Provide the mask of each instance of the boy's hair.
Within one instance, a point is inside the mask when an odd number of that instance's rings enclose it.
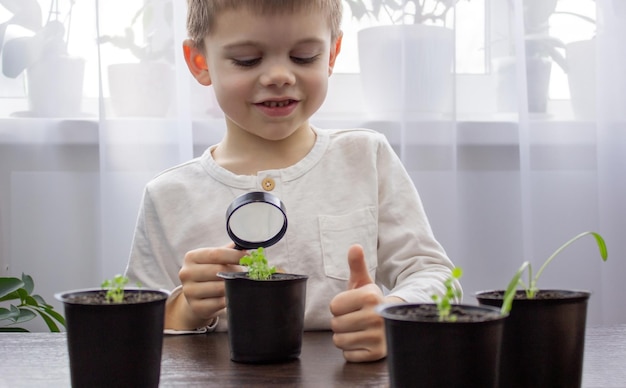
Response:
[[[339,36],[342,17],[342,0],[337,0],[188,0],[187,25],[188,34],[198,48],[202,48],[204,39],[212,33],[217,15],[226,10],[245,8],[259,14],[293,13],[298,11],[315,12],[320,12],[326,15],[331,31],[331,38],[333,43]]]

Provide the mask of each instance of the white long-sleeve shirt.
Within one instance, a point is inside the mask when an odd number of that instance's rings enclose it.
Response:
[[[289,228],[281,241],[265,250],[269,263],[287,272],[308,275],[305,317],[305,330],[329,329],[331,316],[329,304],[333,297],[346,289],[349,270],[347,259],[348,247],[357,243],[363,247],[370,274],[376,283],[408,302],[432,302],[430,294],[444,292],[443,282],[449,275],[453,265],[433,235],[417,191],[401,162],[383,135],[366,129],[328,130],[314,129],[317,135],[314,147],[301,161],[284,169],[259,171],[257,175],[236,175],[218,165],[211,156],[212,146],[200,157],[162,172],[146,185],[126,275],[146,286],[173,290],[181,284],[178,275],[186,252],[196,248],[223,246],[230,241],[226,229],[226,210],[235,197],[247,192],[265,190],[268,178],[273,184],[272,192],[285,204]],[[225,330],[227,326],[224,315],[217,330]]]

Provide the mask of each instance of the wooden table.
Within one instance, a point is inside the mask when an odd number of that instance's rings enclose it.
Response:
[[[176,386],[187,387],[206,386],[235,387],[262,386],[325,387],[388,387],[387,365],[385,361],[358,364],[345,362],[340,351],[332,344],[332,334],[328,332],[307,332],[304,336],[301,358],[292,362],[269,365],[256,365],[240,364],[230,361],[227,333],[215,333],[204,335],[166,336],[164,342],[160,386],[165,387]],[[0,387],[70,387],[70,378],[65,333],[0,333]],[[583,387],[626,387],[626,324],[610,326],[588,327],[585,353]]]

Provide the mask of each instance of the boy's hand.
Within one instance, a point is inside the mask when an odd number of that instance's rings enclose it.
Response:
[[[179,277],[182,284],[182,293],[177,299],[175,304],[166,315],[170,320],[166,327],[176,329],[192,329],[204,326],[213,318],[219,314],[226,307],[225,288],[224,281],[217,276],[217,272],[234,272],[243,271],[242,267],[238,266],[239,260],[248,252],[234,249],[234,243],[218,248],[202,248],[190,251],[185,256],[183,265],[179,272]]]
[[[375,312],[375,307],[383,301],[383,294],[380,288],[375,285],[368,272],[362,247],[358,245],[354,245],[349,248],[348,257],[350,276],[348,284],[348,290],[339,294],[331,301],[330,308],[333,315],[331,322],[331,327],[334,333],[333,340],[336,346],[343,350],[344,357],[347,361],[356,362],[374,361],[385,357],[387,353],[383,318]]]

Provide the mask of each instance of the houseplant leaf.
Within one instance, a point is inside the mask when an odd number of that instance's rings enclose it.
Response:
[[[39,314],[46,324],[51,332],[60,332],[59,328],[52,318],[42,310],[37,309],[37,313]]]
[[[44,306],[46,307],[42,307],[42,310],[46,312],[45,313],[49,315],[63,326],[65,327],[66,325],[65,319],[61,314],[56,311],[55,311],[53,307],[49,305]]]
[[[23,288],[24,288],[29,295],[33,292],[34,288],[34,281],[31,276],[23,273],[22,276],[22,280],[24,284]]]
[[[17,327],[0,327],[0,332],[23,332],[21,333],[29,332],[29,331],[23,328]]]
[[[0,277],[0,302],[15,300],[20,302],[15,304],[10,304],[8,308],[0,307],[0,324],[9,326],[0,327],[0,332],[29,332],[26,329],[17,327],[8,327],[11,325],[26,322],[36,318],[38,314],[52,332],[60,332],[59,324],[65,328],[65,320],[63,316],[54,310],[54,307],[46,303],[43,297],[36,294],[32,294],[35,286],[33,278],[29,275],[23,273],[21,279],[13,277]]]
[[[19,316],[19,310],[15,309],[9,309],[1,307],[0,308],[0,321],[9,319],[13,320]],[[13,307],[15,306],[10,306]]]
[[[505,291],[503,299],[503,303],[501,307],[501,314],[504,315],[508,314],[510,312],[517,288],[520,282],[521,277],[526,268],[530,263],[526,260],[522,265],[517,271],[509,283]]]
[[[605,242],[601,235],[595,232],[588,231],[579,234],[568,241],[559,247],[543,264],[537,272],[533,279],[532,274],[530,270],[529,273],[530,282],[528,290],[527,288],[527,293],[529,297],[533,297],[537,291],[537,282],[540,276],[546,268],[558,254],[574,242],[579,239],[587,235],[591,235],[594,237],[598,247],[600,255],[603,261],[606,261],[608,257],[608,254]]]
[[[19,308],[19,316],[16,318],[15,323],[21,323],[29,321],[35,318],[36,318],[36,314],[28,308],[22,308]]]
[[[0,301],[12,300],[18,298],[16,291],[24,286],[23,281],[17,278],[10,277],[8,278],[0,278]]]
[[[13,39],[5,43],[4,48],[4,52],[2,58],[2,66],[4,75],[9,78],[15,78],[21,74],[24,70],[39,59],[44,46],[44,40],[36,36],[34,37],[21,37]]]
[[[603,261],[607,261],[608,253],[605,242],[601,235],[595,232],[588,231],[579,234],[560,246],[543,264],[533,278],[532,266],[529,261],[525,261],[516,272],[510,281],[505,291],[501,308],[501,313],[505,314],[509,313],[512,307],[512,303],[515,297],[517,287],[521,285],[525,290],[528,298],[534,298],[538,290],[537,283],[539,278],[543,272],[556,256],[575,241],[587,235],[592,235],[594,238],[598,247],[600,255]],[[521,277],[525,270],[528,270],[528,285],[522,283]]]

